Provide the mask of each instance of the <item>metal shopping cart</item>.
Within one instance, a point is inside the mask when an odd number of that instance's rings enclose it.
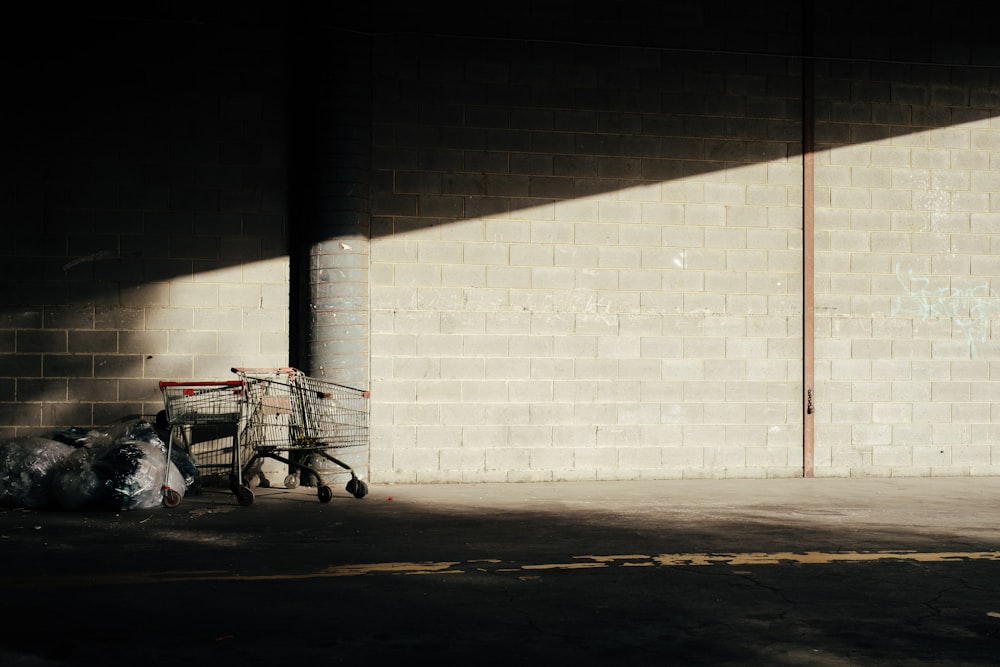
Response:
[[[244,410],[239,439],[252,452],[241,470],[241,479],[253,478],[266,457],[289,465],[289,473],[285,480],[286,488],[297,488],[304,472],[316,478],[317,496],[321,502],[329,502],[334,496],[319,465],[326,461],[331,462],[351,475],[346,487],[347,492],[359,499],[367,496],[368,486],[341,457],[344,450],[368,446],[368,391],[357,389],[311,377],[294,368],[232,368],[241,379]],[[252,491],[244,486],[238,496],[242,504],[250,504],[253,500]]]
[[[238,380],[220,381],[160,381],[159,385],[164,399],[166,422],[169,428],[167,452],[167,462],[171,460],[175,440],[183,440],[183,445],[189,453],[193,444],[199,439],[198,433],[200,429],[202,439],[207,439],[206,431],[216,440],[231,438],[232,443],[227,462],[209,465],[216,467],[228,468],[231,472],[231,488],[238,499],[243,486],[239,475],[241,471],[238,432],[238,426],[241,420],[243,383]],[[175,507],[181,502],[181,494],[169,485],[167,476],[162,487],[163,503],[165,507]],[[203,463],[197,468],[205,468]]]

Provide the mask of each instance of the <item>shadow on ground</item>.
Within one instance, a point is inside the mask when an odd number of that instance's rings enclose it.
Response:
[[[171,510],[96,514],[7,510],[0,514],[0,537],[6,566],[0,587],[15,613],[4,625],[0,654],[6,664],[71,665],[266,664],[300,662],[354,663],[426,658],[441,664],[580,663],[711,665],[995,665],[1000,629],[1000,535],[991,528],[977,493],[903,482],[859,496],[836,489],[803,497],[801,485],[784,499],[743,486],[703,495],[667,482],[622,486],[377,487],[362,501],[341,492],[325,504],[309,488],[260,490],[255,504],[242,508],[228,492],[211,489]]]

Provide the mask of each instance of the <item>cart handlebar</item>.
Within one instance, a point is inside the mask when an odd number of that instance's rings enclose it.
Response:
[[[237,388],[243,384],[238,380],[225,380],[223,381],[160,381],[159,384],[161,391],[168,387],[230,387]]]
[[[299,369],[292,367],[262,367],[256,368],[238,367],[234,367],[230,370],[236,374],[244,377],[250,375],[260,375],[264,374],[275,375],[283,374],[288,375],[290,380],[294,377],[302,376],[306,375]],[[364,398],[370,398],[370,390],[361,390],[345,385],[332,382],[326,384],[333,386],[354,391],[359,391],[363,394]]]
[[[281,373],[290,374],[297,374],[301,372],[297,369],[292,367],[233,367],[230,371],[237,374],[260,373],[268,373],[277,374]]]

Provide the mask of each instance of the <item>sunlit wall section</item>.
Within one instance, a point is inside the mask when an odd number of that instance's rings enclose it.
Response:
[[[542,43],[467,42],[385,38],[376,49],[372,246],[372,479],[379,481],[488,481],[791,476],[801,474],[801,202],[799,66],[795,60]]]
[[[995,66],[944,66],[919,62],[943,53],[928,40],[914,43],[913,60],[900,62],[875,59],[820,63],[817,76],[816,347],[816,474],[829,476],[997,474],[1000,470],[998,398],[1000,394],[1000,345],[996,326],[1000,303],[1000,215],[998,211],[1000,128],[996,120],[1000,97]],[[926,33],[963,46],[947,52],[949,60],[968,61],[976,46],[943,28]]]

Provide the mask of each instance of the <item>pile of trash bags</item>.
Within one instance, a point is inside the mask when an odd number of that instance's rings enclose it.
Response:
[[[58,430],[49,437],[25,436],[0,441],[0,507],[32,509],[91,510],[123,511],[162,507],[164,486],[182,495],[197,487],[199,474],[194,459],[182,448],[170,448],[168,457],[167,435],[151,421],[134,419],[104,430],[69,428]]]

